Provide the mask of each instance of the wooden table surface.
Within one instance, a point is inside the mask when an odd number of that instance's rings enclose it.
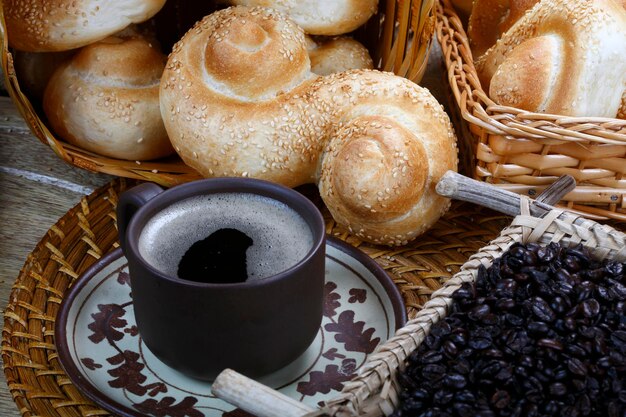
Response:
[[[4,313],[12,286],[28,255],[51,226],[72,207],[79,203],[81,197],[92,192],[96,188],[109,182],[113,178],[107,175],[88,172],[65,163],[46,146],[33,136],[10,99],[6,97],[0,97],[0,309]],[[7,387],[4,372],[0,372],[0,417],[17,417],[21,416]]]

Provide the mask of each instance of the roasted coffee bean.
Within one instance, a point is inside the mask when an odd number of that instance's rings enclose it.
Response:
[[[553,339],[540,339],[537,343],[537,345],[543,347],[560,351],[563,350],[563,345],[560,341]]]
[[[615,262],[608,262],[604,268],[608,274],[614,277],[622,276],[624,273],[624,264],[619,263]]]
[[[567,363],[568,368],[572,373],[576,375],[585,376],[587,373],[587,365],[579,359],[577,358],[570,358]]]
[[[474,417],[475,414],[474,407],[468,404],[460,402],[456,402],[453,404],[453,408],[456,414],[460,417]]]
[[[432,351],[418,357],[418,359],[421,363],[426,364],[433,364],[438,363],[442,361],[443,357],[441,353],[437,351]]]
[[[433,398],[433,402],[437,405],[445,406],[447,404],[452,400],[454,396],[454,392],[444,389],[438,391],[434,393]]]
[[[539,321],[534,321],[527,324],[527,328],[531,334],[546,335],[550,330],[550,328],[547,323],[546,323]]]
[[[473,320],[480,320],[486,315],[490,312],[490,307],[486,304],[482,304],[484,305],[479,305],[470,310],[468,314],[469,318]]]
[[[580,262],[579,261],[577,257],[571,256],[567,256],[563,259],[563,263],[565,267],[570,273],[573,272],[578,272],[581,268]]]
[[[564,396],[567,392],[567,389],[565,385],[559,382],[558,382],[551,384],[549,387],[549,391],[551,395],[558,397]]]
[[[543,298],[538,297],[534,297],[529,300],[529,306],[532,312],[539,320],[550,323],[556,319],[556,316],[554,312]]]
[[[450,387],[456,389],[460,389],[464,388],[467,384],[467,380],[464,376],[460,374],[452,373],[453,374],[449,374],[444,377],[444,384],[445,384]]]
[[[600,311],[600,304],[594,299],[588,299],[582,302],[584,316],[587,317],[592,318],[598,315]]]
[[[596,288],[596,284],[590,281],[585,281],[580,283],[577,289],[578,290],[578,294],[577,301],[580,302],[589,298],[592,297],[593,294]]]
[[[510,394],[506,391],[501,390],[497,390],[493,395],[491,398],[491,402],[495,408],[500,409],[506,408],[509,404],[511,399]]]
[[[488,269],[480,267],[475,285],[463,284],[453,297],[453,305],[448,316],[432,327],[430,333],[414,354],[410,355],[405,369],[397,378],[407,392],[417,392],[415,396],[401,394],[399,407],[393,417],[436,416],[538,417],[549,416],[626,416],[626,288],[623,264],[598,262],[590,258],[583,246],[565,249],[556,244],[545,246],[516,244]]]

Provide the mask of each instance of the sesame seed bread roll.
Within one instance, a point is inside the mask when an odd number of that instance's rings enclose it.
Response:
[[[626,60],[623,55],[626,42],[626,13],[621,5],[613,0],[543,0],[537,4],[508,30],[496,44],[474,63],[483,87],[494,101],[502,105],[515,107],[530,111],[572,116],[615,117],[621,104],[623,92],[626,88]]]
[[[328,39],[314,39],[306,35],[306,41],[307,49],[311,63],[311,71],[318,75],[327,75],[352,69],[374,69],[373,61],[367,49],[360,42],[348,37],[339,37]]]
[[[404,244],[432,225],[447,209],[449,202],[435,193],[435,185],[444,172],[457,168],[456,140],[450,121],[440,105],[428,91],[401,77],[372,70],[354,70],[321,77],[312,74],[303,31],[279,12],[263,8],[248,8],[239,6],[220,11],[206,17],[186,34],[171,53],[161,81],[161,109],[166,128],[174,146],[185,162],[206,177],[237,176],[260,178],[292,187],[307,183],[318,183],[322,198],[337,221],[365,240],[392,245]]]
[[[287,15],[308,34],[333,36],[352,32],[363,24],[376,13],[378,6],[378,0],[312,0],[230,0],[230,4],[246,6],[260,6],[272,8]]]
[[[78,48],[102,39],[121,30],[130,24],[144,22],[156,14],[164,6],[165,0],[108,0],[104,1],[90,0],[4,0],[3,9],[7,27],[9,46],[20,50],[32,52],[47,52],[60,51]]]
[[[101,155],[128,160],[150,160],[168,155],[174,152],[162,122],[159,105],[159,85],[166,58],[155,45],[142,38],[127,38],[110,37],[83,48],[56,71],[48,83],[44,96],[43,107],[52,129],[67,142]]]

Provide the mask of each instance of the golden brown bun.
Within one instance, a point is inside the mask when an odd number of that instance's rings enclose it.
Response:
[[[65,140],[84,149],[109,157],[132,160],[147,160],[161,157],[174,153],[160,117],[159,102],[159,84],[166,58],[159,50],[146,40],[111,37],[83,48],[68,62],[56,71],[47,86],[44,96],[44,110],[54,131]]]
[[[131,24],[146,21],[160,10],[166,0],[108,0],[104,1],[84,0],[4,0],[4,13],[6,21],[9,45],[17,49],[32,52],[47,52],[60,51],[78,48],[102,39],[119,31]]]
[[[308,36],[306,38],[307,48],[311,63],[311,71],[318,75],[327,75],[352,69],[373,69],[373,62],[366,47],[357,41],[348,37],[338,37],[329,39],[312,38]]]
[[[626,13],[621,5],[611,0],[544,0],[537,4],[508,30],[496,44],[475,62],[482,86],[496,103],[530,111],[573,116],[616,117],[626,83],[626,61],[623,56],[626,39]]]
[[[334,0],[330,1],[274,0],[230,0],[230,4],[246,6],[260,6],[272,8],[287,15],[301,27],[307,34],[332,36],[351,32],[363,24],[377,12],[378,0]]]
[[[19,82],[21,90],[31,98],[42,100],[44,92],[48,82],[58,67],[75,54],[79,49],[56,52],[29,52],[16,50],[14,54],[14,62],[17,78]],[[155,30],[151,25],[138,25],[132,24],[115,34],[115,37],[126,39],[143,38],[158,46]]]
[[[438,180],[446,171],[457,167],[457,153],[454,132],[443,108],[428,91],[405,79],[389,73],[367,70],[356,70],[320,77],[311,73],[303,31],[283,15],[269,9],[237,7],[217,12],[205,18],[184,36],[170,55],[161,83],[161,109],[166,128],[177,151],[186,163],[205,176],[244,176],[264,179],[290,186],[318,182],[321,195],[335,219],[361,238],[383,244],[402,244],[414,238],[433,224],[448,207],[448,200],[437,195],[434,189]]]
[[[529,10],[541,0],[475,0],[468,24],[468,35],[473,54],[475,58],[480,56],[495,44],[498,39],[510,28]],[[614,0],[620,4],[626,9],[626,0]]]

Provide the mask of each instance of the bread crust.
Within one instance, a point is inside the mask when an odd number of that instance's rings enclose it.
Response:
[[[159,106],[159,84],[166,57],[151,43],[142,39],[125,39],[111,37],[85,47],[56,71],[50,80],[44,94],[43,108],[52,128],[57,134],[70,143],[104,156],[130,160],[150,160],[168,155],[174,152],[162,122]]]
[[[4,0],[3,4],[8,36],[9,46],[20,50],[32,52],[48,52],[61,51],[78,48],[105,38],[116,33],[131,24],[146,21],[158,12],[164,4],[166,0],[108,0],[104,1],[82,0]]]
[[[530,111],[573,116],[616,117],[626,82],[626,60],[622,57],[626,43],[626,12],[621,5],[613,0],[543,0],[530,10],[507,31],[497,43],[475,62],[482,86],[498,104],[515,107]],[[534,60],[541,62],[543,69],[528,63]]]
[[[392,74],[369,70],[356,70],[320,77],[311,73],[303,31],[278,12],[260,8],[233,7],[206,17],[185,35],[170,55],[161,83],[161,109],[166,128],[177,151],[186,163],[205,176],[242,176],[266,179],[291,187],[307,183],[317,183],[322,197],[335,219],[361,238],[382,244],[403,244],[414,238],[433,224],[449,206],[448,200],[438,196],[434,190],[437,180],[448,170],[456,170],[458,159],[454,132],[444,109],[428,91],[405,79]],[[218,78],[236,71],[230,67],[246,61],[255,61],[255,68],[249,67],[248,77]],[[265,85],[265,90],[234,87],[235,80],[245,86],[250,78]],[[220,56],[206,54],[221,48],[230,49],[231,58],[221,61]],[[272,79],[264,81],[254,73],[267,74],[271,68],[276,75]],[[241,28],[241,20],[255,29],[233,31],[233,27]],[[256,31],[262,29],[268,38],[261,41]],[[253,40],[241,38],[241,34],[253,35]],[[209,69],[203,64],[212,61]],[[267,58],[261,59],[260,49]]]
[[[367,49],[360,42],[348,37],[336,37],[329,39],[313,39],[307,35],[307,48],[311,63],[311,71],[318,75],[327,75],[352,69],[374,69],[373,61]]]
[[[307,34],[332,36],[352,32],[363,24],[376,13],[378,6],[378,0],[344,0],[322,1],[280,0],[229,0],[232,5],[253,6],[260,6],[272,8],[287,15],[301,27]]]

